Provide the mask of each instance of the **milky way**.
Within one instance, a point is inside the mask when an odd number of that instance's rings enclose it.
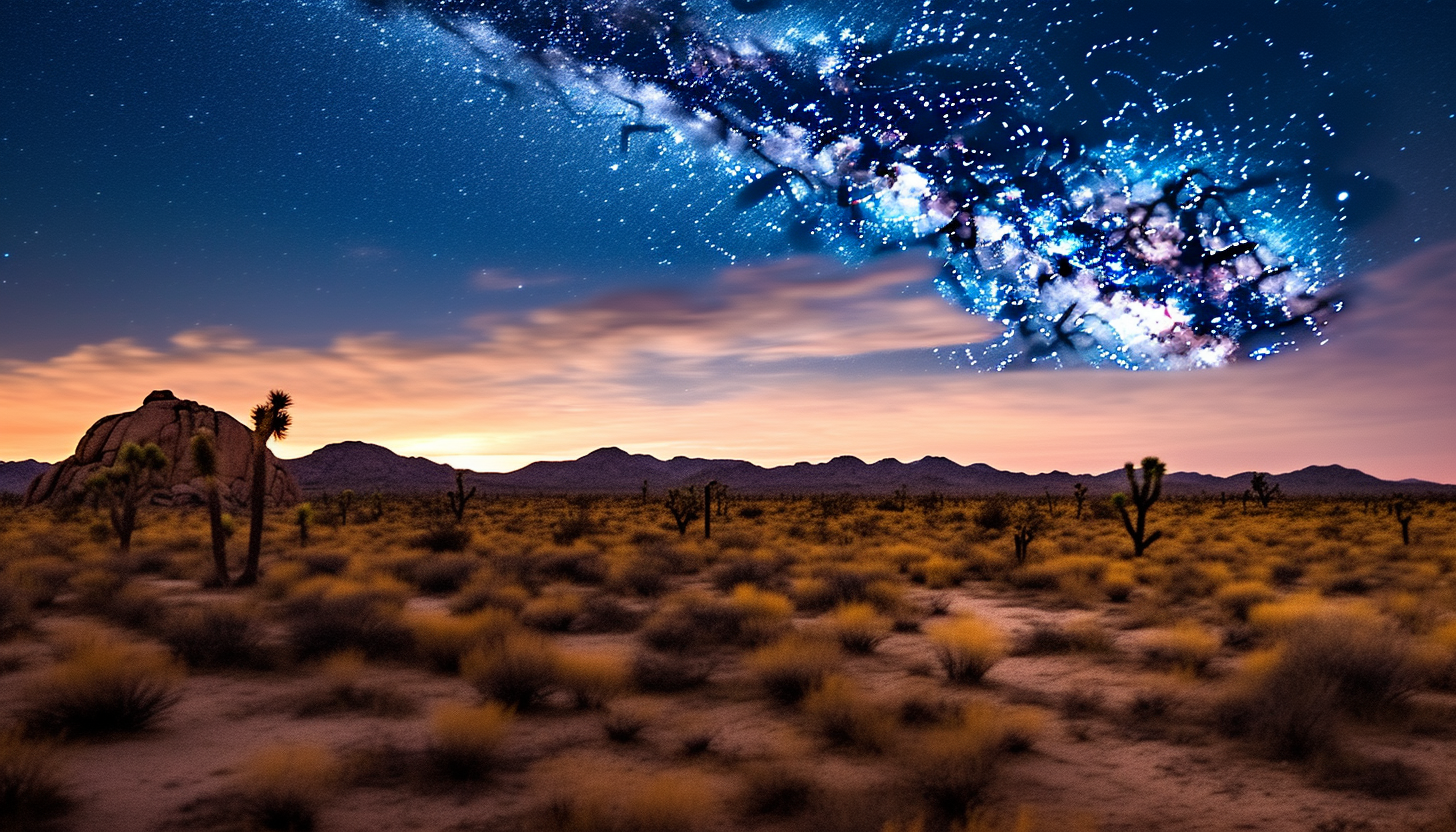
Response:
[[[1001,340],[954,350],[950,360],[982,368],[1109,366],[1131,369],[1193,369],[1255,359],[1322,338],[1322,327],[1339,307],[1341,207],[1362,177],[1333,175],[1309,158],[1321,135],[1335,133],[1320,109],[1321,75],[1311,53],[1240,23],[1169,31],[1125,3],[1112,15],[1096,2],[1008,7],[976,3],[777,8],[777,0],[733,0],[732,6],[695,9],[675,0],[359,0],[380,16],[420,15],[473,50],[486,80],[509,95],[544,95],[565,112],[584,108],[618,114],[620,150],[629,156],[649,141],[682,143],[685,153],[705,152],[740,182],[722,201],[736,209],[720,244],[731,249],[737,236],[770,230],[781,233],[785,248],[828,251],[854,263],[887,251],[922,250],[942,264],[936,285],[950,301],[1006,327]]]

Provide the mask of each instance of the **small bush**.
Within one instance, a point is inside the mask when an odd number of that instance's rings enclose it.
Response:
[[[341,594],[305,598],[292,604],[288,621],[290,643],[296,656],[306,660],[355,648],[374,658],[406,656],[412,649],[411,633],[400,618],[397,605],[389,601],[376,599],[366,592],[348,592]]]
[[[529,601],[520,611],[520,621],[527,625],[544,631],[563,632],[569,629],[584,609],[584,603],[580,594],[569,591],[555,591]]]
[[[297,715],[304,717],[341,712],[363,712],[378,716],[395,717],[410,716],[418,710],[413,698],[386,685],[372,683],[365,677],[368,669],[363,652],[351,650],[330,657],[324,662],[321,677],[316,684],[305,692],[295,709]]]
[[[728,602],[738,615],[736,642],[751,646],[764,644],[777,638],[789,629],[793,610],[793,602],[784,595],[745,584],[734,588]]]
[[[632,632],[642,625],[645,614],[616,596],[600,592],[586,596],[582,612],[572,624],[572,629],[577,632],[599,633]]]
[[[474,612],[486,607],[496,607],[518,613],[530,601],[530,592],[519,584],[505,581],[498,575],[486,570],[480,570],[465,584],[451,602],[451,611],[460,614]]]
[[[1008,727],[1003,711],[983,703],[977,703],[967,708],[956,724],[931,730],[916,742],[908,766],[911,778],[930,803],[948,817],[964,817],[969,809],[979,804],[993,781],[1002,756],[1007,752]]]
[[[559,662],[557,649],[548,639],[525,633],[511,633],[496,644],[475,648],[461,659],[461,675],[482,694],[517,709],[525,709],[536,703],[559,679]]]
[[[261,667],[267,665],[267,657],[263,646],[261,629],[250,612],[240,607],[216,605],[181,609],[167,616],[162,627],[161,640],[168,645],[176,656],[191,668]]]
[[[469,555],[460,554],[424,558],[414,564],[410,571],[410,578],[421,591],[428,594],[446,594],[455,592],[468,582],[480,565],[479,559]]]
[[[1250,610],[1256,605],[1273,601],[1276,593],[1261,581],[1240,581],[1223,585],[1214,593],[1214,600],[1237,621],[1247,621]]]
[[[790,816],[801,812],[808,807],[819,788],[813,776],[800,768],[780,763],[765,762],[743,766],[742,772],[743,782],[741,800],[745,814],[752,816]]]
[[[640,733],[650,724],[655,714],[654,710],[640,703],[628,703],[615,704],[602,717],[602,726],[608,738],[614,742],[627,743],[635,741]]]
[[[716,790],[704,775],[691,771],[670,771],[648,776],[625,773],[596,773],[596,777],[571,776],[557,778],[572,781],[572,790],[559,792],[552,804],[552,828],[574,832],[694,832],[707,826],[718,813]]]
[[[1069,653],[1106,653],[1113,649],[1112,636],[1091,616],[1063,624],[1042,622],[1034,625],[1032,630],[1018,642],[1016,653],[1023,655],[1039,655]]]
[[[1007,654],[1007,639],[999,629],[981,619],[970,616],[962,616],[928,627],[927,631],[937,659],[949,680],[968,684],[978,682],[993,665]]]
[[[308,745],[276,745],[261,749],[246,760],[241,767],[239,789],[245,799],[254,822],[265,830],[286,830],[290,832],[307,832],[315,827],[317,814],[339,778],[339,766],[334,755],[326,749]]]
[[[773,644],[756,650],[747,657],[746,662],[772,699],[783,704],[792,704],[801,700],[829,674],[839,667],[840,657],[837,646],[827,641],[791,635]]]
[[[515,616],[506,610],[495,608],[486,608],[472,614],[457,616],[434,612],[411,613],[405,619],[417,655],[436,670],[447,673],[458,672],[461,657],[472,648],[498,641],[517,627]]]
[[[472,533],[469,529],[454,525],[438,525],[418,536],[414,541],[416,545],[435,553],[454,552],[461,552],[468,546],[472,537]]]
[[[1143,655],[1148,663],[1155,666],[1168,667],[1196,674],[1202,674],[1216,655],[1221,645],[1221,640],[1218,635],[1191,621],[1184,621],[1169,629],[1149,633],[1143,644]]]
[[[690,689],[704,684],[714,668],[714,661],[708,657],[686,655],[679,653],[665,653],[649,650],[639,650],[632,658],[630,671],[632,680],[639,689],[646,692],[671,693]]]
[[[32,619],[29,599],[21,590],[8,580],[0,579],[0,640],[8,638],[29,627]]]
[[[626,662],[617,654],[602,652],[562,652],[557,659],[557,680],[561,687],[570,692],[579,708],[600,708],[627,690],[630,670]]]
[[[895,736],[896,724],[894,716],[879,704],[869,699],[846,677],[836,674],[824,677],[821,683],[803,699],[802,709],[817,732],[832,744],[852,747],[871,752],[883,751],[891,745]]]
[[[659,610],[650,617],[643,628],[642,635],[648,644],[657,649],[681,651],[735,642],[740,636],[745,613],[743,608],[726,599],[701,591],[694,590],[675,594],[664,600]]]
[[[78,646],[74,654],[49,670],[30,692],[29,703],[21,712],[21,722],[31,734],[77,737],[139,731],[149,727],[178,701],[177,687],[182,675],[180,669],[167,657],[156,651],[100,639]]]
[[[497,764],[500,749],[515,719],[514,712],[499,703],[490,702],[474,707],[456,703],[448,703],[435,710],[430,719],[430,756],[442,772],[455,779],[473,779],[481,777]]]
[[[874,607],[867,603],[855,603],[839,606],[830,617],[830,626],[842,646],[851,652],[863,654],[872,653],[881,642],[890,635],[892,619],[880,615]]]
[[[55,753],[49,746],[26,741],[20,737],[13,735],[0,735],[0,828],[24,829],[39,825],[65,812],[71,804]]]

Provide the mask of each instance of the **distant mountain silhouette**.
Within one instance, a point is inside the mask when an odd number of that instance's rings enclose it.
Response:
[[[912,494],[976,495],[1003,494],[1018,496],[1070,495],[1075,482],[1083,482],[1093,495],[1106,495],[1127,488],[1122,469],[1094,475],[1060,472],[1028,474],[1000,470],[984,464],[961,465],[944,457],[928,456],[906,464],[889,458],[870,463],[853,456],[840,456],[826,462],[764,467],[743,460],[676,457],[668,461],[607,446],[575,460],[535,462],[510,473],[467,473],[466,482],[486,494],[640,493],[644,479],[653,495],[671,488],[717,481],[739,494],[796,494],[841,493],[888,495],[902,486]],[[381,446],[353,441],[329,445],[301,458],[283,461],[306,493],[335,492],[348,488],[357,492],[420,493],[443,491],[454,486],[453,468],[418,457],[402,457]],[[1269,477],[1288,496],[1348,495],[1367,496],[1396,493],[1456,495],[1456,486],[1416,481],[1384,481],[1354,469],[1329,464]],[[1172,495],[1223,494],[1236,499],[1249,485],[1253,471],[1226,477],[1178,471],[1166,476],[1164,492]]]
[[[0,462],[0,494],[24,494],[32,481],[41,474],[51,469],[53,465],[32,460],[26,460],[17,462]]]

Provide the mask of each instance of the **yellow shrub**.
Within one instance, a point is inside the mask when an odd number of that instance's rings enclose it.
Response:
[[[1260,581],[1238,581],[1221,585],[1214,595],[1214,600],[1237,620],[1246,621],[1250,611],[1254,606],[1272,601],[1276,596],[1272,589]]]
[[[406,623],[412,634],[416,649],[420,655],[442,672],[456,672],[461,656],[474,647],[501,639],[516,626],[515,616],[508,611],[497,608],[487,608],[473,614],[457,616],[434,612],[413,613],[406,618]]]
[[[34,732],[72,736],[83,736],[142,730],[149,726],[176,703],[182,671],[169,657],[157,650],[112,641],[94,634],[82,634],[71,648],[70,657],[51,668],[30,690],[29,705],[22,711],[22,721]]]
[[[1172,667],[1194,673],[1202,673],[1218,652],[1221,645],[1220,637],[1195,622],[1184,620],[1170,629],[1150,632],[1143,642],[1143,652],[1146,659],[1153,664]]]
[[[786,704],[797,702],[839,666],[840,656],[836,645],[825,640],[792,635],[754,652],[747,657],[746,663],[773,699]]]
[[[430,751],[437,763],[450,776],[464,778],[480,776],[496,762],[500,748],[516,718],[513,711],[497,703],[490,702],[474,707],[458,703],[447,703],[435,710],[430,719]]]
[[[547,593],[526,603],[520,612],[520,620],[529,626],[548,631],[566,631],[583,612],[584,604],[582,596],[578,593],[566,590],[556,590]]]
[[[50,746],[26,741],[14,734],[0,735],[0,827],[5,829],[48,828],[44,825],[48,819],[63,812],[70,805],[63,776],[54,751]]]
[[[951,681],[972,683],[980,680],[993,665],[1008,653],[1008,644],[1005,634],[993,625],[968,614],[929,626],[926,630],[938,661]]]
[[[830,617],[829,626],[844,648],[857,653],[870,653],[891,633],[892,621],[887,617],[880,615],[873,605],[866,603],[844,604],[837,608]]]
[[[1100,589],[1109,600],[1118,603],[1125,602],[1136,588],[1137,582],[1135,570],[1132,564],[1121,561],[1116,561],[1109,564],[1103,572],[1100,582]]]
[[[563,652],[557,658],[557,678],[561,687],[570,692],[576,700],[578,707],[593,708],[601,707],[627,689],[630,672],[627,661],[618,654],[606,652]]]
[[[476,648],[461,659],[461,675],[483,694],[516,708],[524,708],[533,704],[558,681],[558,651],[548,639],[525,633],[511,633],[498,643]]]
[[[929,589],[942,589],[952,587],[959,584],[963,576],[963,569],[962,564],[939,555],[935,555],[910,568],[910,573],[913,578],[924,583]]]
[[[339,765],[333,753],[326,749],[310,745],[292,744],[268,746],[251,755],[241,766],[239,777],[239,790],[246,799],[255,821],[264,829],[312,829],[317,812],[339,779]]]
[[[739,626],[740,640],[746,644],[763,644],[783,634],[789,627],[794,608],[793,603],[788,597],[778,593],[760,589],[750,584],[741,584],[734,588],[730,596],[730,603],[741,615]]]
[[[706,775],[690,770],[670,771],[648,776],[625,772],[605,772],[597,770],[588,773],[556,773],[555,779],[570,778],[573,786],[572,791],[559,793],[553,803],[555,828],[567,832],[693,832],[707,826],[718,814],[717,790]]]
[[[955,724],[931,730],[913,744],[907,768],[912,778],[930,801],[949,816],[964,816],[969,808],[980,802],[993,780],[1001,757],[1007,752],[1008,727],[1004,710],[985,703],[972,703]]]
[[[896,718],[884,707],[865,696],[850,679],[838,674],[832,674],[825,677],[819,685],[805,697],[802,705],[803,711],[818,732],[833,744],[850,746],[874,752],[885,750],[893,742],[896,729]]]

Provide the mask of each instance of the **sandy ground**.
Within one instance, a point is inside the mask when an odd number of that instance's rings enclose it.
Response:
[[[334,749],[364,772],[327,802],[318,821],[321,830],[481,830],[530,828],[555,791],[581,788],[594,772],[652,771],[689,765],[720,784],[726,809],[709,814],[709,829],[876,829],[886,806],[916,806],[897,763],[904,751],[881,755],[826,748],[794,709],[773,704],[761,694],[736,651],[728,651],[704,688],[679,694],[631,697],[653,715],[637,742],[623,744],[606,739],[599,712],[575,709],[562,697],[521,717],[512,730],[500,769],[482,783],[446,784],[423,774],[429,711],[444,701],[478,702],[477,693],[461,679],[405,665],[371,667],[368,683],[415,703],[412,715],[376,716],[354,712],[298,717],[296,707],[320,682],[316,666],[283,672],[198,673],[186,678],[179,702],[157,727],[137,736],[65,746],[63,758],[77,806],[58,828],[123,831],[248,828],[241,805],[232,792],[239,762],[257,749],[281,742],[315,743]],[[953,701],[977,697],[1041,707],[1047,723],[1032,751],[1012,756],[997,780],[990,806],[1004,810],[1028,804],[1054,827],[1089,821],[1101,830],[1408,830],[1439,816],[1456,790],[1456,698],[1425,694],[1417,705],[1426,718],[1417,731],[1403,724],[1362,729],[1356,739],[1364,753],[1400,759],[1424,772],[1430,786],[1419,796],[1388,800],[1314,785],[1304,767],[1268,761],[1207,728],[1195,715],[1212,682],[1184,680],[1141,666],[1136,647],[1144,632],[1117,630],[1118,608],[1106,605],[1092,610],[1116,637],[1116,650],[1109,655],[1014,656],[996,664],[980,686],[952,686],[939,678],[927,640],[920,634],[893,634],[873,655],[848,658],[847,671],[884,700],[912,694]],[[788,818],[746,818],[731,808],[743,766],[766,760],[794,760],[825,792],[804,814]],[[1090,611],[1040,608],[1035,596],[969,583],[951,592],[951,612],[974,612],[1017,634],[1042,621],[1065,621]],[[43,618],[37,638],[4,647],[19,668],[0,676],[0,711],[18,707],[22,690],[52,661],[44,636],[68,625],[67,615]],[[1127,703],[1142,690],[1167,690],[1174,704],[1165,718],[1139,721],[1127,717]],[[636,635],[557,635],[561,644],[631,650]],[[708,752],[688,759],[681,748],[685,738],[704,731],[714,736]],[[1085,705],[1077,714],[1065,706],[1070,697]]]

